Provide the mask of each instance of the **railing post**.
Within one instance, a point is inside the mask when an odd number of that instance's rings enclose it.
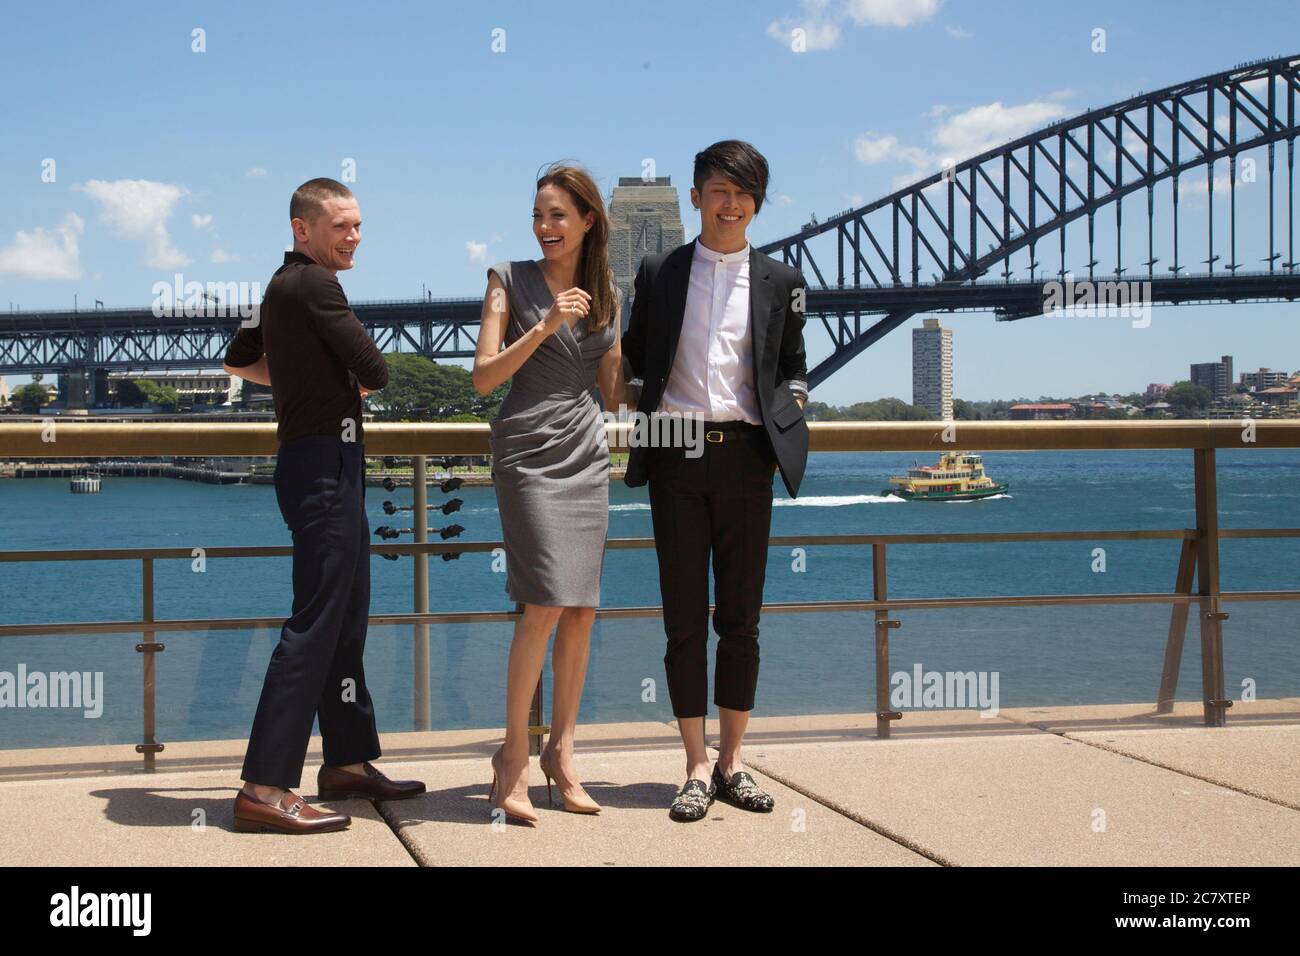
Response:
[[[891,722],[902,718],[902,713],[890,710],[889,691],[890,664],[889,645],[889,629],[900,627],[901,621],[888,619],[888,610],[878,608],[874,613],[876,730],[878,739],[888,739],[891,735]],[[883,542],[872,542],[873,601],[887,601],[886,547]]]
[[[155,771],[155,754],[165,748],[156,741],[156,687],[155,654],[164,650],[165,646],[154,641],[155,631],[147,626],[142,631],[143,642],[136,645],[136,651],[143,654],[143,675],[142,740],[136,747],[137,752],[143,755],[145,772]],[[154,598],[154,566],[152,558],[142,558],[142,620],[147,624],[155,621]]]
[[[544,721],[544,695],[543,688],[544,666],[542,671],[539,675],[529,710],[529,755],[540,755],[544,746],[544,738],[549,733],[550,727]],[[520,602],[516,602],[515,608],[517,613],[522,615],[526,606]]]
[[[533,699],[530,706],[529,751],[531,755],[541,755],[544,745],[544,738],[549,732],[549,726],[544,723],[543,679],[539,676]]]
[[[1223,727],[1226,721],[1226,710],[1233,703],[1225,697],[1224,682],[1222,623],[1228,616],[1220,607],[1219,552],[1215,448],[1198,448],[1193,450],[1195,474],[1195,500],[1198,536],[1196,570],[1199,600],[1204,714],[1205,726]]]
[[[1176,693],[1186,632],[1189,604],[1181,601],[1173,606],[1169,626],[1160,688],[1157,697],[1156,714],[1172,713]],[[1174,592],[1191,595],[1193,575],[1196,567],[1197,544],[1195,539],[1184,537],[1182,542]]]
[[[421,622],[414,626],[413,655],[413,730],[429,730],[431,725],[429,638],[429,624]],[[427,543],[427,509],[426,456],[416,454],[412,457],[413,473],[413,518],[414,540],[418,545]],[[414,554],[413,607],[414,613],[429,613],[428,579],[428,555],[422,552]]]

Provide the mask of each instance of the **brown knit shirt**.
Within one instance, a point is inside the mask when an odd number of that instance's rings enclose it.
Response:
[[[343,436],[347,419],[355,423],[353,434],[357,442],[363,441],[362,403],[357,384],[375,392],[388,383],[388,369],[382,354],[355,315],[335,275],[300,252],[286,252],[284,262],[265,289],[256,326],[241,328],[227,348],[224,363],[235,368],[250,366],[266,354],[277,421],[277,438],[282,442],[307,435]]]

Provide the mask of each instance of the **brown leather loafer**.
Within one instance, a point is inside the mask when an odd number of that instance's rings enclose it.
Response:
[[[287,791],[279,805],[264,802],[248,794],[242,788],[235,799],[234,828],[241,832],[278,832],[295,834],[302,833],[328,832],[347,828],[351,822],[350,816],[342,813],[320,811],[310,806],[297,795]]]
[[[318,792],[321,799],[343,799],[353,797],[383,800],[407,799],[422,794],[426,791],[425,783],[418,781],[395,781],[388,778],[369,762],[363,764],[366,771],[364,775],[329,767],[321,767],[317,776]]]

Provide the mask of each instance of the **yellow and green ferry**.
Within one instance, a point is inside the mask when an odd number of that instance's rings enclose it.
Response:
[[[893,495],[909,500],[944,501],[963,501],[989,497],[1006,492],[1010,486],[1006,483],[996,483],[985,474],[981,455],[953,451],[943,453],[936,466],[915,466],[909,469],[906,475],[889,477],[889,486],[881,490],[881,495]]]

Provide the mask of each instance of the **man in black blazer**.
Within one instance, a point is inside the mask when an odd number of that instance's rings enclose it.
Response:
[[[665,664],[672,706],[687,754],[687,780],[669,811],[673,820],[701,820],[715,797],[754,812],[770,811],[775,803],[741,767],[740,750],[755,695],[759,663],[758,632],[772,508],[772,481],[778,468],[789,494],[796,497],[806,465],[810,437],[802,409],[808,393],[803,337],[805,284],[800,272],[752,249],[745,231],[765,199],[768,177],[767,161],[748,143],[727,139],[696,154],[691,200],[702,216],[699,239],[662,255],[647,256],[639,266],[629,326],[621,342],[630,385],[640,384],[637,413],[679,415],[702,425],[704,441],[694,448],[631,446],[625,480],[627,486],[649,485],[667,641]],[[711,558],[715,581],[714,628],[718,635],[714,692],[721,728],[719,757],[710,774],[704,736],[707,694],[708,580]]]

